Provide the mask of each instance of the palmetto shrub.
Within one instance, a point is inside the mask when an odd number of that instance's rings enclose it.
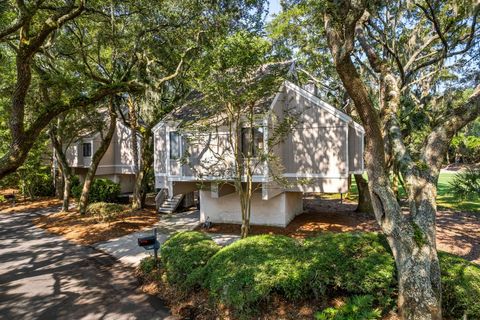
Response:
[[[451,189],[451,193],[460,199],[460,200],[480,198],[480,169],[475,169],[469,168],[464,171],[460,172],[456,174],[453,180],[450,184]]]

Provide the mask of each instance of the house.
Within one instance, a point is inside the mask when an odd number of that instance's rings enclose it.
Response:
[[[105,178],[120,184],[121,189],[121,193],[128,193],[133,192],[135,181],[134,165],[131,136],[131,129],[120,120],[117,120],[115,131],[110,144],[106,152],[100,161],[95,176],[97,178]],[[67,161],[74,174],[79,176],[81,182],[83,182],[92,160],[94,154],[101,144],[101,137],[99,132],[86,135],[76,141],[69,146],[66,151],[66,155]],[[138,134],[138,142],[141,138]]]
[[[276,163],[271,163],[267,160],[256,159],[253,180],[257,189],[252,198],[251,224],[285,226],[296,216],[303,212],[303,193],[344,193],[348,191],[350,174],[363,172],[364,129],[349,116],[317,97],[314,90],[308,90],[288,81],[284,81],[280,88],[258,106],[253,137],[256,148],[276,155]],[[239,197],[231,183],[231,175],[232,154],[226,146],[231,136],[226,128],[219,126],[212,130],[194,118],[202,118],[201,105],[184,105],[173,112],[154,127],[154,158],[155,186],[172,203],[183,195],[198,190],[200,201],[200,220],[221,223],[241,223],[241,215]],[[267,142],[275,138],[280,123],[293,115],[296,120],[294,126],[274,146]],[[242,130],[240,145],[247,150],[251,142],[246,140]],[[183,126],[182,124],[193,119],[199,124],[195,126]],[[203,112],[204,119],[211,119],[217,116]],[[279,177],[286,182],[279,183]]]

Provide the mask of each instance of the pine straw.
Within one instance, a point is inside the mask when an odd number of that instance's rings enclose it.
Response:
[[[28,199],[22,200],[22,196],[16,195],[21,199],[17,199],[14,206],[12,201],[7,201],[0,204],[0,214],[8,214],[20,212],[30,212],[38,209],[42,209],[58,205],[61,205],[61,201],[56,198],[52,197],[47,197],[35,199]]]
[[[132,211],[128,210],[117,216],[115,220],[110,222],[105,222],[99,221],[97,217],[86,215],[80,215],[77,211],[67,212],[59,212],[33,219],[35,225],[52,233],[60,235],[71,241],[84,245],[89,245],[115,238],[140,230],[158,223],[158,216],[153,209],[142,209],[144,210]]]

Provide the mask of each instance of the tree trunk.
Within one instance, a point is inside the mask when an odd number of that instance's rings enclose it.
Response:
[[[62,211],[68,212],[69,206],[70,192],[71,187],[72,171],[69,165],[64,151],[63,150],[63,146],[61,140],[57,137],[57,133],[55,128],[53,125],[49,131],[49,133],[51,142],[53,147],[55,151],[55,156],[59,165],[61,169],[63,180],[63,190],[62,194],[63,196],[62,207]]]
[[[140,169],[135,181],[135,190],[139,190],[137,195],[139,204],[139,208],[145,208],[145,202],[148,185],[148,181],[152,167],[154,159],[153,154],[153,148],[152,133],[150,128],[147,128],[142,135],[141,148],[140,165]],[[135,199],[135,192],[134,197]]]
[[[99,163],[103,157],[108,148],[110,144],[115,131],[116,125],[117,116],[114,105],[113,96],[110,100],[109,112],[110,120],[108,130],[106,134],[102,139],[101,143],[97,151],[93,155],[91,164],[87,172],[83,186],[78,206],[78,209],[81,214],[85,214],[89,200],[89,192],[94,179],[97,168]]]
[[[129,115],[131,134],[132,151],[133,161],[133,166],[135,178],[135,182],[133,192],[132,203],[131,205],[133,210],[136,210],[142,208],[142,200],[141,202],[142,194],[143,172],[139,166],[139,158],[138,141],[137,136],[138,130],[137,111],[133,100],[130,96],[128,99]]]
[[[67,212],[69,208],[70,199],[71,189],[72,180],[71,179],[71,175],[67,176],[68,175],[64,175],[64,183],[63,196],[62,207],[62,211]]]
[[[386,169],[384,142],[381,129],[380,120],[364,86],[349,56],[340,61],[336,61],[336,69],[348,93],[352,97],[366,132],[366,148],[365,161],[369,179],[368,184],[375,216],[383,232],[386,236],[394,256],[398,272],[399,292],[398,305],[401,316],[405,319],[441,319],[441,293],[438,258],[436,253],[435,238],[435,210],[430,204],[436,200],[419,185],[417,191],[425,197],[418,209],[412,208],[413,212],[408,216],[404,215],[394,193],[391,188],[387,167]]]
[[[354,176],[358,190],[358,204],[356,210],[357,212],[373,214],[373,209],[370,194],[368,187],[368,183],[366,179],[360,174],[354,174]]]
[[[63,199],[63,195],[64,185],[65,184],[64,179],[64,175],[62,170],[59,165],[57,169],[58,170],[53,170],[53,175],[55,183],[55,197],[56,195],[57,199],[61,200]]]

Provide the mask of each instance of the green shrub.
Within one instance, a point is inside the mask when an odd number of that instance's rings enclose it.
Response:
[[[189,289],[201,283],[203,274],[203,268],[209,259],[220,250],[220,247],[208,236],[203,233],[194,231],[178,232],[168,239],[163,245],[161,249],[161,256],[165,269],[168,283],[177,285],[183,290]]]
[[[144,258],[140,261],[139,268],[142,273],[146,275],[151,273],[155,268],[156,270],[156,266],[154,257],[150,256],[145,258]]]
[[[454,255],[443,252],[439,252],[439,256],[441,268],[442,292],[442,304],[444,316],[458,319],[466,315],[468,319],[480,319],[480,305],[479,301],[480,293],[480,267],[466,260]]]
[[[309,258],[306,267],[309,274],[309,285],[317,296],[324,295],[329,289],[345,291],[354,294],[371,294],[376,296],[380,299],[388,299],[391,294],[391,289],[395,282],[395,265],[394,260],[381,236],[375,233],[327,233],[305,241],[306,254]]]
[[[89,203],[100,202],[114,202],[116,201],[121,189],[119,184],[112,181],[108,179],[94,179],[89,192]],[[77,185],[73,185],[71,193],[74,198],[79,199],[81,195],[83,184],[79,184]]]
[[[454,178],[452,182],[450,182],[450,186],[452,194],[459,198],[460,200],[480,198],[480,169],[475,169],[469,168],[464,171],[457,173]]]
[[[129,210],[124,206],[119,204],[113,203],[99,202],[91,204],[87,207],[87,213],[95,217],[100,221],[105,222],[110,222],[114,220],[122,213],[126,210]]]
[[[18,169],[17,173],[19,178],[18,182],[18,186],[22,194],[32,198],[39,197],[53,196],[55,193],[55,189],[53,183],[53,178],[51,174],[51,168],[48,166],[39,166],[31,167],[27,163]]]
[[[5,195],[0,195],[0,203],[6,202],[6,200],[4,196]]]
[[[363,296],[355,296],[348,298],[344,304],[339,307],[335,308],[327,308],[318,313],[315,314],[315,318],[318,320],[349,320],[353,319],[360,320],[373,320],[381,318],[381,312],[379,309],[373,308],[374,297],[370,295],[365,295]]]
[[[272,292],[279,292],[289,298],[297,298],[303,293],[305,280],[302,268],[303,261],[301,245],[293,239],[285,236],[262,235],[249,237],[238,241],[224,248],[209,260],[205,269],[205,286],[210,292],[211,296],[240,312],[249,312],[255,303],[263,299],[267,299]]]

